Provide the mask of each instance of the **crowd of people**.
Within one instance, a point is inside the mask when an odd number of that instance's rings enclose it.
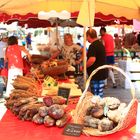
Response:
[[[131,33],[127,33],[123,36],[120,37],[117,33],[113,35],[115,36],[114,37],[115,49],[118,50],[119,50],[123,47],[131,50],[131,49],[135,48],[133,49],[140,49],[140,33],[132,32]]]

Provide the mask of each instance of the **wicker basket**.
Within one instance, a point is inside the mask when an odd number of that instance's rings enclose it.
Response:
[[[45,70],[45,75],[54,76],[60,75],[65,73],[68,69],[68,65],[61,65],[59,66],[51,67],[47,68],[46,72]]]
[[[96,129],[89,127],[84,127],[83,132],[84,134],[94,136],[102,136],[111,134],[121,130],[124,129],[129,126],[131,122],[135,119],[137,111],[138,101],[135,97],[135,89],[131,81],[128,76],[127,76],[123,70],[117,67],[108,65],[104,65],[99,67],[92,72],[86,83],[86,86],[84,91],[78,102],[78,103],[74,112],[74,116],[73,118],[75,123],[82,124],[83,124],[83,120],[86,114],[86,111],[88,107],[89,107],[91,103],[91,99],[93,95],[91,93],[87,92],[88,87],[90,83],[90,81],[93,75],[98,71],[102,69],[109,68],[115,69],[116,70],[123,74],[129,82],[131,87],[132,100],[131,101],[128,105],[126,109],[126,115],[124,115],[124,116],[115,128],[109,131],[101,132],[97,129]]]
[[[42,68],[42,70],[43,74],[51,76],[57,76],[65,73],[65,71],[66,73],[68,69],[68,65],[67,61],[62,60],[58,60],[56,61],[58,65],[56,66],[51,66],[46,68]]]

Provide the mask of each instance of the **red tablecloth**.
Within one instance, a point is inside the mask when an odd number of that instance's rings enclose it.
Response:
[[[140,140],[140,134],[139,136],[134,133],[133,133],[131,129],[135,126],[135,120],[130,127],[126,129],[121,131],[107,136],[97,137],[90,137],[83,135],[82,135],[79,137],[75,137],[62,135],[63,129],[63,128],[52,127],[48,128],[47,128],[43,125],[37,125],[31,122],[25,121],[21,121],[8,110],[7,111],[3,118],[0,122],[0,140],[79,140],[89,140],[89,138],[95,140]]]

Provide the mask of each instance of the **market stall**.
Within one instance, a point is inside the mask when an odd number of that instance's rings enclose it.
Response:
[[[123,48],[119,50],[115,50],[115,57],[117,65],[123,70],[124,70],[131,80],[135,87],[135,88],[139,90],[139,81],[140,81],[139,77],[140,65],[139,60],[140,56],[140,52],[139,48],[134,49],[134,48],[129,49]],[[124,78],[123,78],[121,74],[117,74],[119,75],[118,79],[119,77],[119,83],[121,86],[122,87],[126,89],[130,89],[130,85],[129,85],[127,80]]]
[[[133,60],[119,60],[118,62],[118,66],[125,71],[130,78],[136,89],[140,89],[140,84],[139,80],[140,82],[139,76],[140,78],[140,66],[139,59],[135,59]],[[120,85],[126,89],[130,89],[130,87],[126,79],[120,78],[123,76],[119,75],[120,83]]]
[[[47,100],[42,97],[40,87],[42,84],[38,78],[40,78],[36,72],[34,72],[34,76],[37,81],[33,81],[31,82],[30,80],[25,82],[25,77],[22,77],[22,81],[20,84],[18,80],[17,79],[15,86],[14,84],[15,88],[19,89],[19,87],[24,88],[24,92],[23,91],[23,89],[22,89],[22,96],[29,96],[28,97],[26,101],[19,98],[17,97],[21,97],[20,93],[19,95],[19,90],[16,90],[14,96],[12,92],[10,99],[7,99],[7,106],[9,110],[8,110],[0,123],[0,139],[5,139],[10,140],[15,139],[13,140],[20,139],[35,139],[33,140],[42,139],[65,139],[77,139],[77,137],[72,137],[63,135],[62,133],[64,130],[63,128],[59,128],[55,126],[53,126],[55,123],[65,115],[64,110],[66,109],[60,109],[60,105],[56,110],[61,110],[62,114],[61,117],[57,118],[56,113],[55,116],[52,112],[52,106],[55,105],[54,100],[53,102],[53,97],[47,97]],[[138,139],[139,136],[136,135],[135,130],[135,123],[136,125],[135,118],[134,118],[132,123],[127,128],[122,130],[119,132],[114,131],[115,133],[108,136],[104,135],[103,137],[98,137],[92,136],[91,138],[96,139],[105,139],[103,140],[110,139],[125,139],[123,138],[130,139]],[[46,103],[45,105],[49,108],[49,112],[47,109],[49,116],[49,117],[53,117],[54,124],[51,124],[52,127],[48,127],[47,128],[43,125],[36,124],[29,122],[34,120],[34,116],[38,113],[38,107],[40,108],[40,107],[44,106],[44,101],[45,99]],[[53,63],[50,67],[50,62],[44,65],[43,65],[46,71],[42,74],[46,74],[48,70],[51,66],[53,70],[57,63]],[[102,117],[106,117],[106,114],[103,113],[104,108],[107,106],[106,102],[103,104],[101,118],[99,119],[102,119]],[[30,103],[31,99],[33,104],[29,107],[28,111],[25,106],[24,110],[22,107],[26,104]],[[68,106],[67,110],[69,109],[70,111],[75,108],[76,105],[68,104]],[[85,136],[86,135],[82,135],[78,138],[84,140],[89,139],[89,137]],[[114,124],[113,124],[111,119],[111,123],[114,125],[110,128],[113,130],[120,123],[118,122]],[[38,96],[40,96],[44,99],[43,101],[38,101]],[[48,126],[48,124],[43,119],[43,124],[47,125]],[[121,103],[119,101],[119,106],[117,101],[117,110]],[[11,112],[11,111],[16,115],[18,115],[18,117],[14,116]],[[18,119],[19,118],[25,120],[24,122]],[[93,112],[89,111],[90,115],[95,112]],[[50,82],[46,85],[50,87]],[[134,117],[136,116],[136,112],[134,111]],[[23,94],[25,91],[27,95]],[[120,118],[123,116],[123,120],[125,117],[122,115]],[[73,122],[72,118],[70,122],[72,122],[73,124]],[[65,87],[66,85],[67,84],[62,85]],[[46,120],[48,118],[42,118]],[[14,100],[16,102],[13,102],[13,98]],[[135,108],[136,106],[138,104],[135,104]],[[35,96],[36,97],[31,97],[31,96]],[[126,106],[121,110],[122,111]],[[105,4],[101,4],[102,6]],[[110,129],[106,131],[110,131]],[[8,138],[7,134],[9,134]],[[56,72],[58,72],[57,69]],[[51,75],[52,76],[55,74]],[[79,109],[80,110],[83,108]],[[107,110],[108,112],[108,107]]]
[[[98,121],[102,121],[103,118],[109,117],[108,111],[115,111],[117,108],[119,112],[115,115],[117,116],[114,124],[111,128],[104,126],[108,130],[101,129],[99,133],[104,137],[94,137],[99,136],[98,134],[92,135],[92,138],[97,139],[97,140],[101,138],[105,140],[108,139],[114,139],[112,138],[122,139],[124,136],[129,139],[132,138],[138,138],[135,132],[135,126],[136,122],[135,117],[137,104],[137,100],[134,98],[135,94],[134,90],[132,85],[132,96],[133,98],[131,102],[128,106],[124,103],[121,103],[119,99],[108,97],[101,99],[95,96],[87,95],[90,93],[86,91],[89,84],[90,77],[87,82],[86,88],[77,104],[77,102],[72,102],[71,97],[67,98],[68,100],[67,105],[65,105],[66,101],[65,98],[55,95],[47,95],[41,96],[41,93],[39,83],[34,78],[25,76],[20,76],[15,79],[13,84],[15,89],[13,91],[10,95],[10,98],[6,99],[6,105],[8,109],[1,122],[0,123],[0,129],[1,133],[0,138],[5,138],[7,133],[9,130],[10,137],[7,138],[7,140],[17,139],[20,137],[24,139],[30,139],[31,137],[34,139],[39,139],[45,137],[45,139],[55,139],[56,137],[62,139],[74,139],[76,137],[63,135],[65,128],[63,127],[70,123],[75,123],[75,116],[82,111],[92,114],[92,117],[98,117]],[[89,134],[84,131],[87,125],[83,124],[84,125],[83,134],[81,134],[79,138],[85,139],[85,140],[89,138]],[[56,84],[54,79],[47,80],[47,86],[52,87],[50,86]],[[122,130],[114,129],[119,126],[119,122],[124,124]],[[88,104],[89,103],[94,106],[89,106],[89,109],[85,110]],[[116,70],[120,70],[121,73],[125,75],[119,68],[115,68]],[[95,74],[99,69],[97,69],[91,74]],[[62,90],[63,96],[66,91]],[[63,118],[66,114],[67,120]],[[108,66],[104,66],[100,68],[110,67]],[[67,84],[63,84],[65,89]],[[62,117],[63,119],[63,123],[60,123],[60,119],[62,122]],[[93,97],[91,101],[89,97]],[[112,122],[114,119],[110,116],[111,118]],[[91,125],[94,129],[95,125]],[[118,118],[118,114],[121,116]],[[104,109],[101,107],[104,106]],[[82,117],[82,114],[79,116]],[[105,108],[109,108],[106,110]],[[119,108],[121,109],[120,112]],[[83,96],[86,95],[86,97]],[[127,120],[127,123],[125,122]],[[77,123],[80,124],[82,123]],[[97,127],[96,130],[97,132]]]

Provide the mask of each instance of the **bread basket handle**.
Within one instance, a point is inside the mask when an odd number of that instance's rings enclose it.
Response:
[[[88,88],[91,80],[93,76],[94,75],[100,70],[102,69],[111,68],[118,71],[123,75],[124,75],[124,76],[128,81],[130,85],[131,89],[131,93],[133,100],[135,97],[135,90],[134,86],[131,81],[130,79],[124,71],[120,68],[115,66],[108,65],[104,65],[99,67],[93,71],[92,72],[87,80],[86,84],[85,89],[83,92],[83,94],[82,94],[76,107],[78,109],[79,108],[79,104],[81,103],[85,96]]]

